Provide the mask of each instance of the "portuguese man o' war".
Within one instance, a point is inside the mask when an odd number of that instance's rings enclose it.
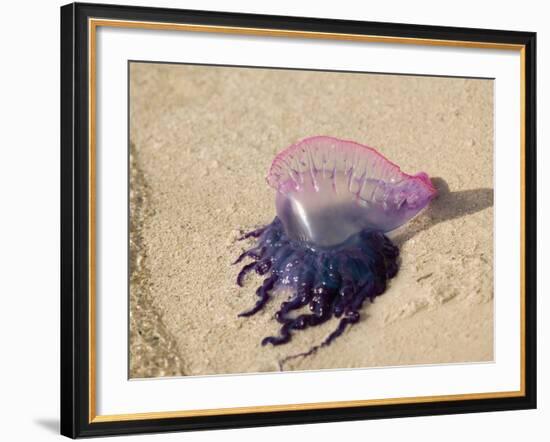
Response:
[[[351,325],[359,321],[361,307],[367,299],[371,301],[385,291],[388,280],[397,275],[399,250],[386,235],[411,220],[437,195],[427,174],[408,175],[374,149],[358,143],[325,136],[317,136],[302,140],[279,153],[273,161],[266,180],[276,192],[276,216],[270,224],[243,235],[241,239],[256,238],[255,246],[241,254],[234,263],[239,263],[246,258],[253,260],[244,266],[237,276],[237,284],[242,287],[246,276],[251,270],[264,277],[263,283],[256,289],[257,300],[254,306],[238,316],[250,316],[261,310],[278,289],[285,289],[290,295],[281,305],[274,318],[282,325],[278,335],[263,338],[262,344],[280,345],[288,342],[295,331],[322,324],[333,317],[340,318],[338,325],[322,342],[301,355],[311,354],[321,347],[329,345]],[[301,313],[304,307],[309,307],[309,313]]]

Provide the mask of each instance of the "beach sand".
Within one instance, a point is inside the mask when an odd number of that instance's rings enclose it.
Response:
[[[130,66],[131,214],[130,341],[130,377],[223,374],[279,370],[278,361],[321,342],[337,326],[337,320],[295,334],[290,343],[276,347],[259,345],[262,337],[277,334],[279,326],[272,317],[284,296],[275,297],[264,310],[247,319],[236,316],[253,305],[260,277],[250,276],[242,289],[234,283],[239,267],[230,264],[251,243],[235,241],[241,233],[270,222],[275,215],[274,192],[264,180],[274,155],[297,140],[314,135],[329,135],[371,145],[408,173],[427,172],[440,192],[427,210],[392,236],[401,251],[401,269],[384,294],[361,308],[362,320],[329,346],[306,358],[297,358],[284,365],[284,370],[303,370],[488,361],[493,360],[493,80],[466,79],[134,63]]]

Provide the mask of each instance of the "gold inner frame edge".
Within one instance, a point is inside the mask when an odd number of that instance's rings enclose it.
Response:
[[[499,43],[383,36],[256,28],[118,20],[88,18],[88,41],[89,146],[89,259],[89,399],[88,422],[93,423],[141,420],[240,414],[355,407],[467,400],[475,400],[518,397],[525,396],[525,147],[525,45]],[[107,27],[218,33],[229,34],[355,41],[362,42],[491,49],[519,51],[520,55],[520,197],[521,218],[520,239],[520,391],[511,391],[378,399],[256,406],[225,408],[170,411],[101,415],[96,415],[96,286],[95,282],[96,270],[96,160],[96,31],[99,26]]]

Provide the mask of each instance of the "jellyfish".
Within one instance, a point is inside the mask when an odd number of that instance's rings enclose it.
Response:
[[[267,182],[275,191],[276,216],[271,223],[244,234],[240,239],[254,238],[256,244],[236,258],[235,265],[249,259],[238,274],[236,282],[242,288],[247,274],[254,272],[263,277],[263,281],[256,290],[256,303],[238,316],[245,317],[254,315],[281,291],[289,295],[282,300],[274,318],[281,326],[278,335],[263,338],[261,345],[281,345],[290,341],[294,333],[309,327],[319,326],[334,317],[339,319],[338,325],[320,343],[301,355],[309,355],[321,348],[329,345],[349,327],[359,321],[361,309],[366,300],[372,301],[386,290],[387,281],[397,275],[399,250],[386,234],[408,222],[422,211],[437,194],[426,172],[409,176],[373,148],[351,141],[325,136],[316,136],[301,140],[280,152],[274,159],[267,176]]]

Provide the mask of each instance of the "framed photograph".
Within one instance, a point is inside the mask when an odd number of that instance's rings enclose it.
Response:
[[[536,408],[536,191],[535,88],[536,34],[523,32],[72,3],[61,8],[61,434],[72,437],[306,423]]]

